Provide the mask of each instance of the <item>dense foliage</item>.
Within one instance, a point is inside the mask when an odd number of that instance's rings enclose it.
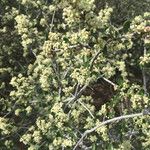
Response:
[[[63,149],[68,150],[73,149],[76,144],[86,130],[90,129],[108,119],[123,115],[142,112],[145,109],[149,109],[150,77],[150,73],[149,69],[150,63],[150,4],[149,0],[111,0],[76,0],[1,0],[0,3],[0,149],[5,150],[14,150],[18,149],[27,150],[56,150]],[[150,120],[149,116],[142,116],[113,123],[99,128],[90,134],[79,144],[77,149],[110,150],[140,149],[141,150],[150,150]]]

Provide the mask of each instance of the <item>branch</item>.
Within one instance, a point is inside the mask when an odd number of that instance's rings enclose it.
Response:
[[[77,101],[88,111],[92,118],[94,118],[94,117],[90,110],[79,100]]]
[[[55,9],[52,16],[52,18],[50,28],[50,32],[52,32],[53,25],[54,21],[55,13]]]
[[[56,76],[59,87],[58,91],[59,97],[60,98],[61,98],[62,88],[63,87],[62,84],[60,74],[59,68],[55,58],[53,56],[52,67]]]
[[[93,65],[95,61],[98,57],[101,52],[101,48],[92,59],[91,62],[89,70],[92,70],[93,66]]]
[[[118,86],[117,85],[111,81],[107,79],[104,77],[102,77],[103,79],[114,87]]]
[[[69,105],[72,101],[76,101],[82,94],[87,87],[89,85],[86,85],[88,84],[84,85],[78,93],[73,97],[72,97],[66,105]]]
[[[107,40],[103,47],[103,49],[100,49],[92,59],[91,62],[90,66],[90,70],[92,70],[93,66],[93,65],[95,61],[98,57],[101,52],[105,53],[102,51],[106,50],[104,49],[108,47],[106,46],[113,40],[109,39],[108,42]]]
[[[97,129],[101,127],[102,126],[106,125],[112,122],[118,121],[129,118],[138,117],[145,115],[149,115],[149,112],[143,111],[145,112],[133,114],[121,116],[110,119],[105,121],[100,124],[89,130],[86,130],[83,134],[81,138],[79,139],[77,143],[73,149],[73,150],[77,150],[76,149],[85,137],[89,134],[93,132]]]
[[[65,79],[71,69],[71,67],[70,67],[64,72],[63,77],[63,79]]]
[[[90,71],[91,71],[93,67],[93,65],[95,61],[103,50],[105,49],[107,45],[111,40],[110,40],[106,41],[106,42],[103,47],[103,49],[100,49],[95,55],[92,59],[90,65],[90,69],[89,67]]]
[[[78,82],[76,87],[74,96],[76,96],[78,92],[80,85]]]
[[[144,66],[142,70],[143,84],[144,93],[146,96],[147,92],[147,85],[146,72],[145,68]],[[145,46],[144,48],[144,56],[146,55],[146,51],[147,53]]]
[[[6,118],[10,113],[11,115],[12,111],[14,111],[17,104],[17,100],[12,107],[11,110],[11,111],[6,114],[5,115],[3,118]]]

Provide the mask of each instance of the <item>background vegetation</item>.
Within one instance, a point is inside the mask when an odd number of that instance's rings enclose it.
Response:
[[[75,149],[75,145],[86,131],[91,129],[105,121],[112,118],[129,114],[138,113],[149,109],[150,75],[149,67],[150,65],[150,4],[149,0],[82,0],[1,0],[0,3],[0,150],[9,150],[66,150]],[[150,118],[146,115],[142,116],[114,122],[96,129],[95,131],[89,134],[77,145],[76,149],[91,150],[136,150],[150,150]]]

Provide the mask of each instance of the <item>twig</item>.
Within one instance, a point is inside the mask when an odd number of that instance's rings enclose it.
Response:
[[[58,91],[59,97],[60,100],[61,98],[62,90],[62,86],[60,86]]]
[[[146,81],[147,83],[146,78],[146,74],[145,69],[144,67],[142,71],[143,81],[143,86],[145,96],[147,93],[147,85]]]
[[[113,86],[116,87],[116,84],[109,80],[104,77],[102,77],[105,81],[109,83]]]
[[[94,118],[94,117],[90,110],[79,100],[77,101],[88,111],[92,118]]]
[[[79,44],[75,44],[77,45],[73,45],[69,46],[70,49],[79,47],[81,45]]]
[[[87,85],[84,85],[78,93],[73,97],[72,97],[66,105],[68,105],[72,102],[77,100],[82,94],[87,87],[89,85],[85,84]]]
[[[144,66],[142,70],[143,84],[144,93],[146,96],[147,92],[147,85],[146,72],[145,68]],[[146,48],[144,46],[144,58],[146,54]]]
[[[50,26],[50,32],[52,32],[53,25],[54,21],[55,13],[55,9],[52,16],[51,25],[50,24],[51,28]]]
[[[10,114],[12,113],[12,110],[13,112],[17,104],[17,100],[12,107],[11,111],[4,115],[6,116],[2,117],[5,118]]]
[[[58,90],[59,98],[61,98],[62,88],[61,78],[60,75],[57,62],[56,62],[55,58],[53,58],[52,67],[56,76],[58,82],[59,88]]]
[[[89,70],[92,70],[93,66],[93,65],[95,61],[98,57],[101,52],[101,48],[92,59],[91,62]]]
[[[70,67],[64,72],[63,77],[63,79],[65,79],[71,69],[71,67]]]
[[[76,96],[79,89],[80,85],[78,82],[76,87],[74,96]]]
[[[69,48],[73,49],[72,48],[84,47],[89,48],[91,47],[87,44],[83,44],[79,43],[80,44],[77,44],[69,46]]]
[[[10,135],[0,138],[0,141],[4,140],[10,137]]]
[[[90,64],[90,68],[88,69],[92,70],[93,66],[94,63],[96,59],[97,59],[101,52],[104,52],[102,51],[106,48],[107,44],[108,44],[112,41],[111,40],[110,38],[108,41],[107,40],[103,47],[103,49],[100,49],[92,59]]]
[[[89,130],[86,130],[83,134],[81,138],[79,139],[77,143],[73,149],[73,150],[77,150],[76,149],[85,137],[89,134],[93,132],[97,129],[101,127],[102,126],[103,126],[112,122],[118,121],[129,118],[138,117],[145,115],[148,115],[150,113],[141,112],[143,113],[139,113],[127,115],[116,117],[105,121],[100,124]]]

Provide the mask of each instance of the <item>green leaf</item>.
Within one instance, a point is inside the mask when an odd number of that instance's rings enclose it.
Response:
[[[92,148],[92,150],[96,150],[96,145],[97,144],[93,143]]]
[[[109,143],[108,150],[114,150],[113,146],[114,145],[110,144]]]
[[[127,20],[129,21],[125,21],[123,25],[123,30],[125,33],[128,32],[128,31],[130,27],[131,21]]]

